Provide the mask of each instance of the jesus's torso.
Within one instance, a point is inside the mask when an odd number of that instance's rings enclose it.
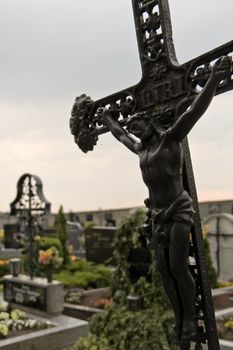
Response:
[[[149,190],[151,208],[166,208],[176,199],[183,190],[182,178],[183,158],[183,151],[181,143],[169,140],[165,142],[162,141],[158,144],[149,148],[142,148],[139,153],[141,171],[144,182]]]

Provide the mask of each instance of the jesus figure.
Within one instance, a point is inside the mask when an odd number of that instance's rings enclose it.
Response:
[[[149,191],[149,204],[152,220],[152,245],[155,249],[157,266],[167,295],[172,306],[175,316],[174,333],[180,341],[187,342],[195,339],[197,328],[197,322],[195,318],[195,284],[188,268],[188,260],[190,244],[190,232],[193,221],[194,212],[191,199],[188,193],[184,190],[182,174],[183,164],[183,156],[182,141],[208,108],[218,86],[231,72],[231,60],[228,56],[224,56],[213,65],[210,76],[203,89],[197,96],[189,109],[180,116],[171,128],[164,130],[155,122],[149,113],[145,112],[136,113],[129,118],[125,129],[116,121],[110,111],[103,108],[99,111],[103,116],[103,121],[114,136],[130,150],[139,156],[140,166],[143,180]]]

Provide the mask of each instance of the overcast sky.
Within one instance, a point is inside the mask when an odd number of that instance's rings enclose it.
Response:
[[[56,211],[61,203],[66,211],[124,207],[141,205],[148,192],[142,182],[137,158],[109,135],[103,135],[93,153],[83,154],[74,143],[69,129],[70,110],[76,96],[86,91],[94,100],[139,82],[141,75],[131,4],[131,0],[0,0],[1,9],[0,16],[0,111],[1,117],[0,140],[0,199],[0,211],[7,211],[16,194],[16,184],[20,176],[27,172],[38,175],[43,180],[45,197],[52,203],[52,210]],[[232,91],[215,98],[209,110],[191,133],[190,141],[199,198],[201,200],[233,198],[233,165],[232,158],[233,110]],[[173,36],[179,61],[184,62],[233,39],[232,22],[233,0],[169,0],[173,27]]]

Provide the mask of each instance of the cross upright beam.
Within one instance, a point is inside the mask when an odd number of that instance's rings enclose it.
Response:
[[[173,43],[172,32],[168,0],[132,0],[135,24],[142,71],[142,78],[137,84],[96,101],[85,95],[78,97],[74,105],[70,122],[71,130],[79,147],[85,152],[92,150],[98,139],[99,135],[109,131],[103,124],[102,117],[97,111],[100,106],[110,109],[116,119],[123,127],[129,117],[138,112],[145,111],[151,114],[164,129],[170,127],[191,104],[195,98],[205,85],[209,77],[212,64],[223,56],[233,54],[233,40],[202,55],[180,65],[177,60]],[[192,233],[192,243],[189,255],[195,259],[196,263],[190,267],[196,282],[196,312],[198,320],[204,322],[204,328],[199,328],[198,337],[196,341],[196,348],[201,350],[201,344],[207,341],[209,350],[219,350],[219,345],[210,287],[208,281],[208,274],[202,244],[202,235],[196,190],[187,140],[183,142],[185,159],[184,168],[184,185],[194,201],[195,215],[195,222]],[[215,93],[220,94],[233,89],[233,80],[232,75],[222,81]]]

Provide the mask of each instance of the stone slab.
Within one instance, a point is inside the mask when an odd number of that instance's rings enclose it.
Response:
[[[89,329],[88,327],[88,323],[84,321],[61,315],[59,316],[49,318],[49,320],[54,326],[54,327],[47,329],[30,333],[31,334],[23,335],[3,340],[1,340],[0,345],[0,350],[61,350],[67,347],[71,346],[81,337],[87,335]],[[47,319],[28,314],[28,316],[34,318],[38,319],[42,321],[47,321]]]
[[[8,275],[3,277],[4,291],[4,300],[13,304],[19,307],[25,307],[29,309],[50,314],[57,314],[63,312],[64,294],[64,289],[63,284],[57,281],[53,281],[52,283],[48,283],[46,279],[42,278],[34,278],[32,281],[29,276],[21,275],[14,277],[12,275]]]
[[[8,260],[12,258],[21,258],[23,254],[22,253],[23,249],[7,249],[3,248],[1,249],[0,250],[0,259],[8,259]]]
[[[233,350],[233,342],[225,340],[220,339],[220,346],[221,350]]]
[[[89,320],[90,317],[96,314],[105,311],[100,309],[86,306],[73,304],[65,303],[64,305],[64,309],[63,313],[68,316],[84,320]]]

